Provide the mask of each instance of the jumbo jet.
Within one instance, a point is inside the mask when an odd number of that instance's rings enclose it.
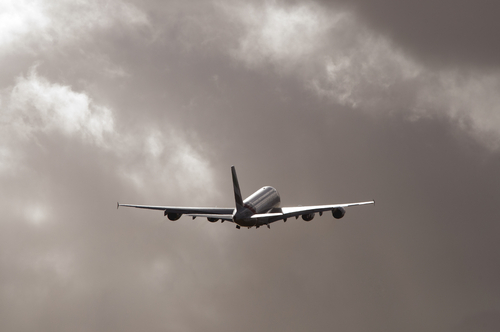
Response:
[[[237,230],[242,227],[255,228],[265,225],[269,228],[271,223],[281,220],[287,221],[288,218],[295,217],[297,220],[300,215],[304,221],[311,221],[317,212],[321,217],[323,212],[330,211],[335,219],[339,219],[344,216],[346,207],[370,204],[376,203],[373,201],[343,204],[289,207],[280,207],[280,196],[277,190],[273,187],[267,186],[261,188],[244,200],[242,198],[235,167],[231,166],[235,203],[236,208],[200,207],[188,207],[156,206],[123,204],[117,203],[117,208],[121,206],[164,211],[164,216],[167,216],[169,220],[173,221],[177,220],[184,214],[190,216],[194,219],[197,217],[205,217],[209,222],[228,221],[236,224]]]

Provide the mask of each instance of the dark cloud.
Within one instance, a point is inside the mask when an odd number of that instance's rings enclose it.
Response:
[[[386,41],[380,29],[366,30],[373,22],[347,15],[334,25],[327,18],[335,10],[296,2],[288,6],[278,2],[193,5],[150,1],[119,7],[107,24],[95,25],[68,40],[62,39],[53,53],[46,47],[17,59],[5,56],[15,69],[1,85],[0,202],[0,324],[5,331],[49,331],[75,329],[100,331],[171,330],[237,331],[280,330],[400,331],[493,329],[500,290],[497,198],[500,194],[498,150],[495,145],[497,121],[485,110],[495,102],[496,73],[486,76],[469,68],[452,75],[439,66],[438,75],[406,55],[388,55],[404,43]],[[158,212],[116,208],[116,200],[126,203],[233,206],[229,165],[236,165],[244,196],[267,184],[278,188],[284,205],[320,204],[375,199],[376,205],[349,209],[340,222],[324,214],[307,223],[299,219],[273,224],[270,229],[235,230],[234,225],[184,217],[171,223]],[[474,105],[479,94],[482,102],[474,121],[459,113],[454,105]],[[355,41],[325,41],[348,30]],[[492,136],[484,138],[477,126],[486,122]],[[126,15],[145,12],[140,23]],[[412,110],[423,105],[433,111]],[[262,29],[254,23],[260,17]]]
[[[500,11],[500,6],[497,2],[488,0],[474,1],[453,1],[449,0],[429,1],[396,1],[388,0],[366,1],[340,1],[335,2],[353,10],[364,18],[365,23],[393,39],[400,46],[425,63],[436,67],[465,65],[479,67],[499,66],[500,50],[497,41],[498,21],[495,14]]]

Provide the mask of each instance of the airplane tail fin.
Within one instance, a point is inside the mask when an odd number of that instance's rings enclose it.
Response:
[[[235,200],[235,202],[237,211],[239,211],[243,209],[243,202],[241,193],[235,168],[234,166],[231,166],[232,177]]]

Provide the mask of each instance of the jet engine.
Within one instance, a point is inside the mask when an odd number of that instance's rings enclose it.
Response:
[[[181,213],[167,213],[167,216],[169,220],[174,221],[179,219],[182,215]]]
[[[302,219],[305,221],[307,221],[307,222],[312,220],[313,219],[315,215],[314,213],[309,213],[311,214],[306,214],[302,215]]]
[[[335,219],[341,219],[345,214],[345,209],[341,207],[340,207],[332,210],[332,214]]]
[[[208,217],[207,218],[208,221],[214,223],[212,222],[216,222],[220,219],[216,218],[212,218]]]

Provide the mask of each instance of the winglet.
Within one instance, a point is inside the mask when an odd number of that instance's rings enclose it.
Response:
[[[243,202],[241,193],[235,168],[234,166],[231,166],[232,177],[233,185],[235,200],[237,211],[240,211],[242,208],[243,210]]]
[[[117,204],[117,209],[118,209],[120,205],[118,201]]]

